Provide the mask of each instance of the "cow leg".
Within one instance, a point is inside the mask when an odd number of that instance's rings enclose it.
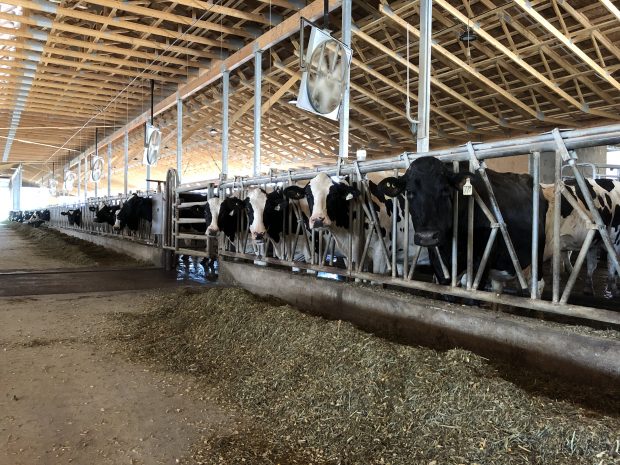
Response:
[[[598,263],[598,250],[596,247],[592,247],[588,250],[586,258],[587,275],[583,290],[583,295],[594,295],[593,274],[597,267]]]
[[[612,261],[608,259],[608,266],[607,264],[608,271],[606,287],[604,293],[604,298],[609,298],[620,297],[620,291],[617,285],[617,274]]]
[[[561,254],[561,272],[569,275],[573,272],[573,267],[570,259],[572,251],[568,250],[566,251],[562,251]]]

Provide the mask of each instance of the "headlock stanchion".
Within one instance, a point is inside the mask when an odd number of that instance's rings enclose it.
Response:
[[[233,258],[316,273],[326,272],[350,279],[364,280],[494,303],[509,305],[620,325],[620,314],[612,311],[565,304],[598,230],[610,260],[618,271],[618,258],[611,242],[607,228],[598,212],[582,174],[576,165],[575,148],[620,143],[620,124],[610,126],[548,133],[536,136],[463,146],[420,154],[408,152],[393,158],[349,163],[343,162],[310,170],[289,171],[248,178],[232,178],[176,185],[173,226],[166,230],[165,243],[177,253],[193,253],[213,259],[217,243],[219,259]],[[377,202],[370,190],[369,173],[404,171],[417,158],[433,156],[451,165],[454,172],[459,171],[459,162],[469,162],[469,169],[482,183],[467,196],[454,195],[451,242],[448,254],[443,256],[437,247],[428,247],[428,254],[437,258],[437,271],[449,285],[445,286],[421,280],[419,260],[426,248],[412,244],[413,231],[409,208],[410,197],[393,198],[391,205],[383,204],[381,218]],[[191,204],[179,201],[179,193],[208,191],[208,199],[217,194],[221,198],[235,196],[244,201],[248,188],[259,187],[268,193],[278,189],[282,195],[280,232],[277,238],[266,235],[262,242],[253,240],[247,211],[238,215],[234,240],[221,233],[216,241],[205,236],[203,250],[179,248],[179,240],[199,240],[198,236],[179,233],[179,224],[191,222],[179,217],[179,212]],[[529,155],[532,179],[532,208],[531,263],[529,269],[524,272],[491,181],[484,160],[516,155]],[[348,227],[310,228],[308,223],[311,213],[305,199],[284,198],[283,190],[290,186],[302,187],[320,173],[337,178],[357,189],[357,197],[348,201]],[[539,250],[540,180],[540,160],[542,152],[556,152],[558,160],[555,175],[555,211],[548,214],[555,218],[553,249],[553,289],[551,302],[541,299],[539,257],[544,251]],[[560,288],[560,205],[562,198],[566,199],[586,223],[591,225],[563,293]],[[492,255],[498,246],[500,232],[518,283],[513,296],[483,290]],[[587,208],[587,212],[562,180],[562,160],[570,165]],[[474,260],[475,222],[478,215],[488,222],[488,234],[478,257]],[[460,228],[467,237],[459,241],[459,220],[469,222]],[[467,258],[462,271],[458,266],[459,253]],[[378,261],[382,264],[381,273],[372,273]],[[459,202],[465,202],[463,216],[459,217]],[[459,251],[459,244],[468,250]]]

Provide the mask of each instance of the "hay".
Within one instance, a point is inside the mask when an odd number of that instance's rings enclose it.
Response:
[[[218,392],[216,400],[240,411],[247,418],[233,435],[206,437],[195,448],[190,463],[307,464],[563,464],[620,464],[620,401],[617,393],[604,393],[585,389],[572,392],[564,384],[527,373],[512,374],[524,384],[520,386],[502,376],[503,369],[472,353],[460,349],[443,352],[395,344],[360,331],[348,323],[309,316],[283,304],[257,298],[243,290],[231,289],[189,290],[151,296],[146,303],[148,311],[139,315],[117,315],[116,338],[132,357],[178,372],[193,373]]]
[[[58,258],[62,250],[62,259],[74,265],[84,265],[99,266],[104,265],[127,266],[146,265],[147,263],[95,244],[62,233],[54,229],[43,226],[37,228],[24,224],[11,222],[7,224],[26,239],[36,244],[32,251],[36,255],[53,258]]]

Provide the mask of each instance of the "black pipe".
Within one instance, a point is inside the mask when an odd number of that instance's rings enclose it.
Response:
[[[329,2],[328,0],[324,0],[324,10],[323,15],[324,29],[328,29],[328,25],[329,21],[328,22],[329,6]]]

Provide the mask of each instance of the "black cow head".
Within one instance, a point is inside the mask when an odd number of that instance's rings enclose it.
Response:
[[[111,206],[103,204],[99,207],[89,207],[89,210],[95,212],[95,218],[92,220],[97,223],[106,223],[110,225],[114,225],[116,218],[116,213],[120,207],[118,206]]]
[[[390,197],[394,197],[405,191],[409,201],[409,210],[415,232],[414,240],[417,245],[429,247],[442,244],[449,239],[452,226],[453,194],[455,190],[461,189],[467,178],[474,178],[473,174],[466,172],[454,173],[448,170],[445,164],[433,157],[427,157],[414,160],[403,176],[386,178],[379,183],[379,191]]]
[[[284,191],[285,197],[297,200],[306,197],[311,214],[309,221],[309,225],[310,229],[317,229],[330,226],[335,222],[336,226],[347,228],[349,227],[349,201],[359,197],[359,192],[357,188],[345,182],[335,182],[329,176],[324,173],[320,173],[306,185],[304,189],[298,186],[293,186],[287,187]]]
[[[75,210],[70,210],[63,212],[60,214],[67,217],[69,225],[72,225],[81,226],[81,222],[82,214],[81,209],[73,209]]]
[[[152,222],[152,198],[140,197],[136,194],[133,194],[131,198],[124,202],[116,214],[116,219],[113,227],[117,230],[121,230],[126,226],[132,231],[137,231],[141,220]]]

